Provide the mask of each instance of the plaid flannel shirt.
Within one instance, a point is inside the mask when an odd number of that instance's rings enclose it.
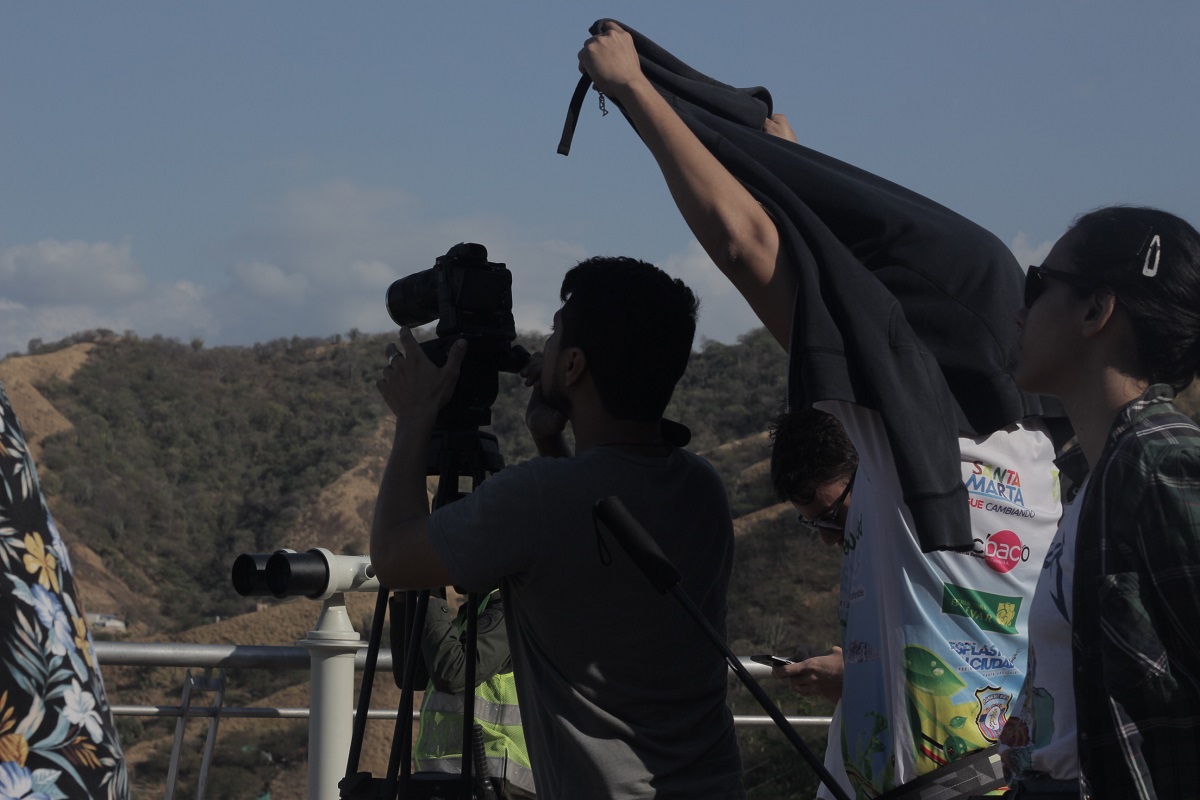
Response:
[[[1099,798],[1200,798],[1200,426],[1176,410],[1171,388],[1156,384],[1119,413],[1085,496],[1078,527],[1072,641],[1082,796]],[[1078,468],[1082,453],[1064,451],[1057,463],[1077,487],[1082,481]]]

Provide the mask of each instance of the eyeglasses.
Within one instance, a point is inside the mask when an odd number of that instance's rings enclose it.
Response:
[[[851,492],[856,475],[855,471],[841,493],[826,512],[812,519],[808,519],[802,515],[798,515],[797,519],[800,525],[808,528],[810,532],[815,534],[819,529],[844,530],[844,524],[838,518],[847,499]]]
[[[1084,289],[1095,289],[1101,287],[1102,283],[1087,276],[1039,266],[1029,266],[1025,277],[1023,301],[1026,309],[1030,309],[1046,288],[1045,278],[1049,278],[1060,281],[1074,287]]]

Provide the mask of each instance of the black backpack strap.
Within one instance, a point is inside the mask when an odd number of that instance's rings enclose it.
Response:
[[[568,155],[583,101],[592,82],[589,76],[585,74],[580,78],[570,102],[561,138],[556,152],[565,156]]]

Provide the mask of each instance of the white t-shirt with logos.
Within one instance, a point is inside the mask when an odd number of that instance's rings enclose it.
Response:
[[[1077,726],[1074,690],[1071,618],[1076,539],[1081,505],[1087,486],[1086,480],[1072,502],[1064,507],[1062,522],[1047,554],[1031,607],[1030,625],[1031,639],[1037,646],[1031,646],[1026,680],[1015,703],[1002,748],[1006,769],[1013,775],[1037,775],[1063,780],[1077,780],[1080,774],[1077,743]]]
[[[845,671],[842,704],[842,754],[849,781],[867,795],[877,794],[996,742],[1022,682],[1026,664],[1030,599],[1060,515],[1058,480],[1050,437],[1038,423],[1022,423],[980,439],[960,439],[961,461],[975,543],[974,553],[921,552],[881,420],[876,412],[843,402],[822,402],[816,406],[840,419],[861,458],[844,535],[841,598]]]

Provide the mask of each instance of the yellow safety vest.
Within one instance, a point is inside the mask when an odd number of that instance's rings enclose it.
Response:
[[[488,776],[498,778],[531,792],[535,791],[531,765],[524,737],[513,672],[498,673],[475,688],[474,719],[481,727]],[[427,688],[421,708],[419,733],[413,749],[418,770],[457,773],[462,772],[463,712],[463,696],[434,690],[432,680]],[[486,597],[480,607],[481,614],[488,601]]]

